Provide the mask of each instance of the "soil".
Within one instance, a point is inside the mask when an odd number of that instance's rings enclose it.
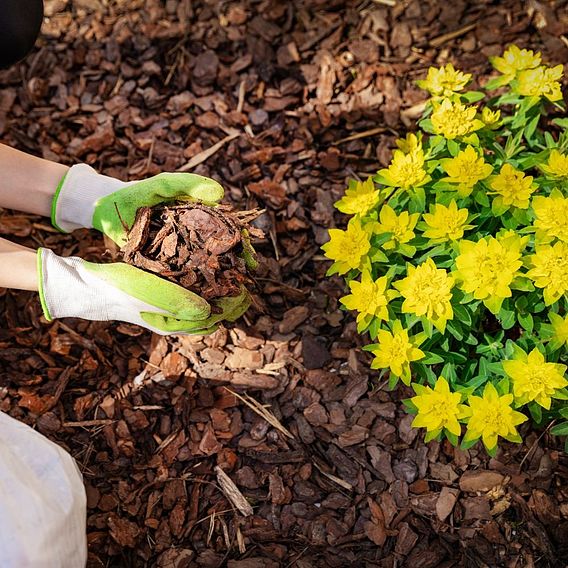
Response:
[[[434,441],[426,445],[399,401],[410,394],[403,386],[392,392],[370,366],[352,317],[337,306],[344,289],[341,279],[324,277],[328,264],[320,250],[329,228],[346,223],[333,207],[351,176],[363,178],[388,164],[395,138],[413,128],[425,96],[413,83],[431,66],[451,61],[462,70],[486,77],[491,71],[486,57],[500,53],[510,43],[543,51],[545,61],[556,64],[568,61],[568,9],[565,1],[302,0],[295,1],[47,0],[43,34],[32,56],[0,76],[0,137],[3,142],[40,156],[70,164],[81,161],[120,179],[141,179],[165,171],[189,171],[216,178],[226,189],[226,200],[238,211],[265,209],[253,223],[267,235],[254,243],[263,260],[253,307],[235,327],[207,337],[158,337],[125,322],[44,321],[36,294],[0,290],[0,410],[32,426],[71,452],[83,472],[88,496],[89,567],[348,567],[560,567],[568,564],[568,461],[560,440],[523,425],[523,445],[505,444],[492,460],[479,445],[465,452]],[[10,211],[0,212],[0,234],[27,245],[99,261],[112,259],[116,251],[93,230],[62,236],[43,218]]]

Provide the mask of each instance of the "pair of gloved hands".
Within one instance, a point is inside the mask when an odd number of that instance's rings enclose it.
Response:
[[[38,269],[40,298],[45,318],[73,317],[101,321],[118,320],[138,324],[160,334],[179,333],[206,334],[214,331],[220,321],[234,321],[246,311],[250,304],[250,296],[244,288],[239,296],[214,301],[221,312],[213,314],[209,303],[199,296],[171,282],[124,263],[95,264],[76,257],[63,258],[43,247],[38,252]],[[214,180],[193,174],[177,173],[163,173],[143,181],[124,182],[99,174],[88,165],[80,164],[70,168],[58,187],[52,203],[52,221],[55,227],[67,233],[78,228],[96,228],[121,246],[125,244],[128,230],[134,222],[138,208],[180,199],[191,199],[214,205],[220,201],[224,193],[222,186]]]

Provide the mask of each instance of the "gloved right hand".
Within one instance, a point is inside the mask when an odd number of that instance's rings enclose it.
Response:
[[[214,331],[220,321],[236,321],[250,306],[250,296],[244,288],[239,296],[222,298],[213,302],[220,313],[212,313],[211,305],[198,295],[178,285],[125,263],[95,264],[76,257],[62,258],[48,249],[40,248],[38,252],[38,271],[40,299],[45,317],[49,320],[61,317],[74,317],[98,321],[118,320],[136,324],[162,335],[174,333],[207,334]]]
[[[152,207],[159,204],[180,201],[195,201],[214,206],[223,198],[224,192],[223,187],[215,180],[195,174],[185,173],[162,173],[144,180],[126,182],[98,173],[91,167],[85,164],[77,164],[71,167],[60,183],[52,202],[52,224],[64,232],[69,232],[79,228],[95,228],[110,238],[121,247],[126,244],[128,231],[134,223],[137,210],[141,207]]]

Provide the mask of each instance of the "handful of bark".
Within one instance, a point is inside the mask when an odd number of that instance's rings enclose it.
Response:
[[[228,205],[209,206],[199,203],[183,203],[140,208],[122,251],[124,262],[158,275],[196,293],[208,301],[217,298],[236,296],[241,292],[243,285],[250,289],[253,284],[252,276],[256,263],[249,236],[262,237],[262,232],[248,224],[259,215],[259,211],[236,212]]]

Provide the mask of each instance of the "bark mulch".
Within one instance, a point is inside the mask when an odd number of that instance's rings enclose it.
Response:
[[[266,234],[254,242],[263,260],[252,310],[237,325],[208,337],[157,337],[129,324],[43,319],[36,294],[0,290],[0,409],[35,428],[70,451],[80,464],[88,491],[89,567],[347,567],[560,567],[568,563],[568,461],[557,439],[525,427],[523,445],[506,445],[494,460],[478,446],[463,452],[446,444],[424,443],[399,401],[410,393],[402,388],[390,393],[369,366],[351,316],[338,309],[341,281],[324,277],[327,265],[319,250],[329,228],[346,221],[331,207],[352,176],[364,176],[387,164],[395,137],[411,127],[425,96],[413,84],[429,65],[451,61],[467,72],[488,73],[487,55],[500,53],[509,42],[543,51],[546,61],[567,62],[568,12],[565,1],[301,0],[293,1],[47,0],[43,34],[35,52],[23,63],[0,75],[0,138],[8,144],[63,163],[87,162],[106,174],[135,180],[165,171],[191,171],[220,180],[235,210],[265,210],[252,224]],[[30,246],[49,246],[62,254],[109,261],[117,253],[94,232],[59,235],[46,219],[3,210],[0,214],[0,233]]]

